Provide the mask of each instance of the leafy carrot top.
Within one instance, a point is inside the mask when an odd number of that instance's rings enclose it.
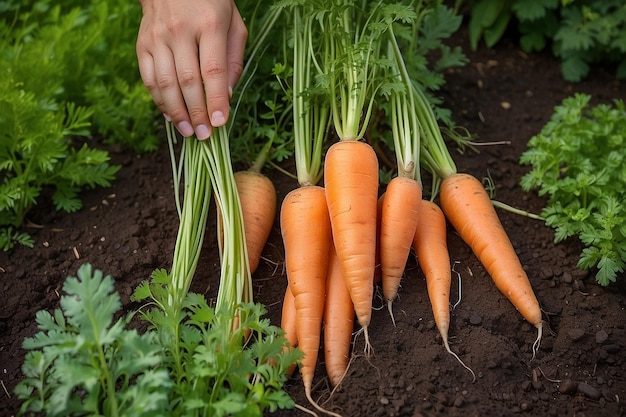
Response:
[[[566,99],[555,109],[552,117],[539,134],[530,139],[529,148],[521,157],[520,164],[532,165],[533,169],[522,178],[521,185],[525,190],[538,189],[540,195],[548,195],[549,199],[541,215],[548,225],[555,229],[555,241],[559,242],[576,235],[585,246],[577,266],[583,269],[599,268],[595,278],[599,284],[606,286],[615,281],[617,273],[623,272],[626,262],[626,211],[622,205],[626,197],[626,108],[622,100],[614,100],[613,105],[600,104],[592,108],[589,104],[591,97],[585,94],[577,94]]]

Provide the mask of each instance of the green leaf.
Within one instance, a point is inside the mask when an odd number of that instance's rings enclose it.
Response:
[[[556,9],[559,5],[559,0],[517,0],[512,2],[512,9],[516,16],[522,21],[529,20],[531,21],[540,19],[546,16],[546,11]]]
[[[484,40],[487,47],[491,48],[501,39],[509,24],[510,18],[511,17],[510,13],[501,13],[493,23],[490,27],[485,28],[484,33]]]
[[[539,194],[548,196],[547,204],[541,213],[547,224],[555,229],[555,242],[560,242],[576,235],[584,246],[578,266],[585,269],[598,268],[597,280],[604,286],[616,280],[616,272],[621,272],[626,261],[626,211],[622,208],[626,193],[623,185],[626,179],[626,147],[623,133],[626,128],[626,108],[622,100],[614,100],[612,106],[605,103],[590,107],[590,95],[577,94],[567,98],[555,109],[550,121],[546,124],[540,133],[529,140],[527,149],[520,158],[520,164],[532,165],[532,170],[522,177],[520,183],[525,190],[539,189]]]
[[[570,57],[562,60],[561,67],[561,71],[564,79],[571,82],[576,82],[580,81],[588,74],[590,69],[588,64],[584,60],[577,57]]]

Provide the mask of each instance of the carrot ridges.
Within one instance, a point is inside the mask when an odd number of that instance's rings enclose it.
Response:
[[[312,382],[320,342],[325,290],[325,282],[328,269],[328,260],[331,238],[327,207],[323,188],[316,186],[299,187],[291,192],[284,199],[281,210],[281,229],[285,250],[285,260],[288,284],[293,293],[296,316],[296,323],[298,344],[304,355],[301,368],[303,379]]]
[[[350,295],[352,299],[359,324],[363,327],[366,338],[366,352],[371,349],[367,335],[367,327],[371,320],[371,313],[376,252],[378,189],[378,159],[371,145],[358,141],[341,141],[332,145],[326,153],[324,168],[324,181],[334,243]]]
[[[340,383],[347,371],[354,323],[354,307],[333,245],[331,245],[329,268],[326,285],[326,297],[323,322],[324,330],[324,352],[325,366],[330,383],[334,387]]]
[[[251,274],[257,269],[263,249],[273,227],[276,214],[277,199],[275,187],[269,178],[255,171],[249,170],[236,172],[234,176],[241,204],[250,269]]]
[[[382,276],[382,289],[394,326],[395,322],[392,310],[392,303],[397,294],[413,241],[418,223],[422,193],[421,186],[416,180],[405,177],[395,177],[388,183],[383,199],[381,211],[379,245],[380,243],[380,257]]]
[[[446,217],[461,237],[470,247],[488,272],[496,286],[511,302],[528,322],[534,325],[538,330],[538,337],[533,347],[533,357],[541,337],[542,323],[541,310],[527,275],[499,219],[488,194],[479,180],[469,174],[459,173],[450,176],[444,179],[441,185],[440,196],[440,203]]]
[[[476,378],[475,373],[450,349],[448,336],[450,320],[450,300],[451,272],[450,259],[446,239],[446,221],[443,213],[437,204],[427,200],[421,202],[420,221],[412,244],[417,256],[418,263],[425,277],[427,285],[427,290],[432,307],[434,320],[441,336],[444,347],[448,353],[455,357],[459,363],[471,373],[475,382]]]

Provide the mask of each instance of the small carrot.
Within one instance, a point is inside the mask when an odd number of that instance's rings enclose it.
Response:
[[[319,407],[311,397],[312,385],[320,344],[325,297],[326,280],[331,241],[331,229],[324,189],[322,187],[310,185],[297,188],[288,193],[281,206],[280,221],[285,253],[285,262],[288,284],[293,293],[296,316],[296,333],[299,347],[303,354],[300,370],[307,398],[314,406]]]
[[[368,332],[371,317],[376,251],[378,184],[378,161],[375,152],[371,146],[361,141],[345,140],[333,144],[327,151],[324,166],[324,180],[328,207],[332,228],[333,239],[348,289],[355,308],[356,314],[365,336],[365,351],[369,355],[371,348]]]
[[[529,280],[511,243],[497,215],[488,194],[479,180],[469,174],[459,173],[448,176],[442,181],[440,193],[440,203],[446,217],[462,238],[470,247],[490,275],[496,286],[510,301],[517,308],[524,318],[538,329],[537,339],[533,345],[533,358],[542,336],[542,319],[540,307]]]
[[[325,366],[331,385],[336,386],[341,382],[348,368],[351,342],[354,323],[354,306],[350,297],[340,265],[333,245],[331,245],[329,268],[326,284],[326,297],[323,322],[324,354]]]
[[[383,295],[386,301],[394,326],[395,322],[392,310],[392,303],[397,294],[415,234],[418,223],[422,192],[420,184],[412,178],[397,176],[390,181],[385,192],[381,213],[380,226],[380,259],[381,263]]]
[[[284,333],[285,338],[289,343],[290,347],[296,347],[298,342],[297,335],[296,319],[294,297],[291,288],[287,285],[283,301],[280,326]]]
[[[260,261],[263,249],[271,232],[275,220],[277,203],[277,199],[275,187],[270,179],[264,175],[254,170],[248,170],[246,171],[239,171],[234,174],[236,184],[241,204],[245,232],[245,236],[251,273],[257,269]]]
[[[450,261],[446,238],[446,221],[443,213],[437,204],[428,200],[422,200],[420,211],[420,219],[413,242],[413,247],[417,256],[418,263],[426,279],[427,289],[433,312],[434,320],[441,336],[446,351],[452,355],[467,369],[471,372],[475,381],[475,373],[463,363],[456,353],[452,352],[449,346],[448,336],[450,321],[450,310],[449,306],[450,300],[451,274]]]
[[[380,221],[382,212],[382,208],[384,200],[384,191],[378,199],[377,204],[377,229],[376,236],[377,240],[376,245],[375,266],[374,277],[373,282],[375,286],[381,284],[382,278],[382,274],[380,260]]]
[[[284,336],[290,346],[284,348],[287,350],[297,347],[298,342],[297,338],[296,315],[293,293],[290,287],[287,286],[284,296],[281,317],[281,328],[284,332]],[[292,375],[297,364],[293,364],[287,371],[287,375]]]

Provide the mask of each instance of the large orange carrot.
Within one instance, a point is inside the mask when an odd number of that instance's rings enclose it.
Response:
[[[291,191],[285,198],[281,206],[280,221],[285,253],[285,261],[288,284],[293,293],[296,316],[296,330],[298,345],[303,353],[300,370],[306,395],[310,402],[317,406],[311,397],[312,385],[320,344],[325,295],[326,280],[331,241],[331,229],[324,189],[318,186],[301,186]]]
[[[236,184],[241,204],[245,233],[245,235],[251,274],[257,269],[263,249],[266,243],[274,223],[276,212],[277,200],[275,187],[270,179],[260,173],[253,170],[241,171],[234,174]]]
[[[370,145],[363,142],[346,140],[335,143],[327,151],[324,167],[324,180],[329,213],[332,226],[333,239],[348,289],[352,298],[359,323],[364,331],[366,344],[365,348],[368,355],[371,350],[368,333],[371,316],[376,250],[378,183],[378,162],[375,152]]]
[[[326,284],[326,297],[323,322],[324,328],[324,352],[325,366],[331,385],[336,386],[340,383],[348,367],[351,342],[354,323],[354,307],[348,291],[342,271],[333,245],[331,245],[329,268]]]
[[[448,338],[450,319],[450,304],[451,270],[450,261],[446,239],[446,221],[444,215],[439,206],[428,200],[423,200],[421,203],[419,224],[416,231],[413,243],[419,265],[425,276],[429,298],[431,303],[434,319],[442,339],[446,351],[451,354],[467,369],[471,372],[475,381],[475,373],[462,362],[458,356],[450,350]]]
[[[392,310],[392,303],[397,294],[418,223],[422,192],[419,182],[411,178],[398,176],[393,178],[389,183],[385,191],[381,213],[380,226],[380,259],[381,263],[383,295],[386,301],[391,318],[395,326],[395,321]]]
[[[440,193],[440,203],[446,217],[462,238],[468,245],[486,269],[496,286],[511,302],[519,311],[525,319],[538,329],[538,335],[533,348],[533,357],[541,339],[542,331],[542,318],[540,308],[528,278],[512,245],[497,215],[488,194],[479,180],[469,174],[459,173],[448,176],[442,181]]]

